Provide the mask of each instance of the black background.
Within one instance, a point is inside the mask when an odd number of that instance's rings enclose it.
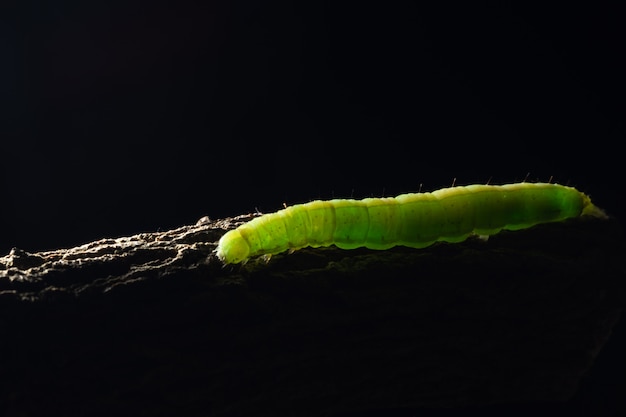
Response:
[[[260,210],[266,212],[318,198],[382,196],[473,183],[549,180],[575,186],[591,195],[596,204],[619,218],[625,213],[622,166],[626,103],[625,25],[620,10],[596,6],[534,7],[493,4],[438,5],[374,2],[147,2],[77,1],[63,0],[55,2],[2,2],[0,9],[0,94],[1,180],[0,253],[5,254],[14,246],[30,251],[69,247],[94,240],[192,224],[205,214],[214,219]],[[624,389],[624,357],[610,360],[599,357],[598,367],[584,395],[607,408]]]

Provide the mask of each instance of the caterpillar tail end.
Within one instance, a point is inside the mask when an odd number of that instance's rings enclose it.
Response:
[[[608,219],[609,217],[604,210],[598,207],[592,203],[588,195],[584,195],[583,209],[580,216],[589,216],[598,218],[603,219]]]
[[[586,216],[590,216],[602,219],[608,219],[609,217],[604,210],[592,204],[589,204],[584,208],[582,213],[581,214],[581,215]]]

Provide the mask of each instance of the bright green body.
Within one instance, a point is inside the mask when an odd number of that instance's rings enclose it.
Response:
[[[292,206],[280,211],[259,217],[227,233],[221,238],[216,252],[218,257],[226,263],[239,263],[250,257],[298,249],[308,246],[314,247],[335,245],[343,249],[366,247],[372,249],[387,249],[398,245],[421,249],[438,241],[461,242],[471,235],[493,235],[503,229],[516,230],[527,228],[540,223],[559,221],[584,214],[601,215],[601,211],[592,204],[589,197],[574,188],[556,184],[534,183],[517,183],[499,186],[485,185],[475,185],[447,188],[430,193],[403,194],[393,198],[369,198],[362,200],[351,200],[339,199],[313,202]]]

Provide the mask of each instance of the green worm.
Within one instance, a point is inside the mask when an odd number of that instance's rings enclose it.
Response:
[[[237,264],[259,255],[270,255],[303,248],[335,245],[342,249],[352,249],[360,247],[382,250],[400,245],[415,248],[423,248],[439,241],[456,243],[463,241],[471,235],[488,236],[504,230],[516,230],[528,228],[540,223],[555,222],[584,215],[607,217],[602,210],[593,205],[589,197],[575,188],[551,183],[529,183],[523,182],[503,185],[473,185],[444,188],[433,192],[404,194],[391,198],[337,199],[295,205],[254,219],[223,235],[215,252],[218,258],[226,264]]]

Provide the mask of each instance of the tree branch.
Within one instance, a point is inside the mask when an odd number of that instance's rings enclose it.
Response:
[[[14,249],[0,260],[0,363],[4,385],[0,392],[3,415],[96,415],[100,414],[314,416],[399,407],[460,407],[571,399],[609,335],[626,303],[625,277],[621,265],[624,243],[616,220],[580,219],[498,234],[485,242],[475,239],[459,244],[438,244],[423,250],[396,248],[390,251],[307,249],[241,265],[223,266],[212,253],[221,234],[252,218],[253,214],[212,222],[205,219],[194,226],[113,239],[104,239],[73,248],[35,253]]]

